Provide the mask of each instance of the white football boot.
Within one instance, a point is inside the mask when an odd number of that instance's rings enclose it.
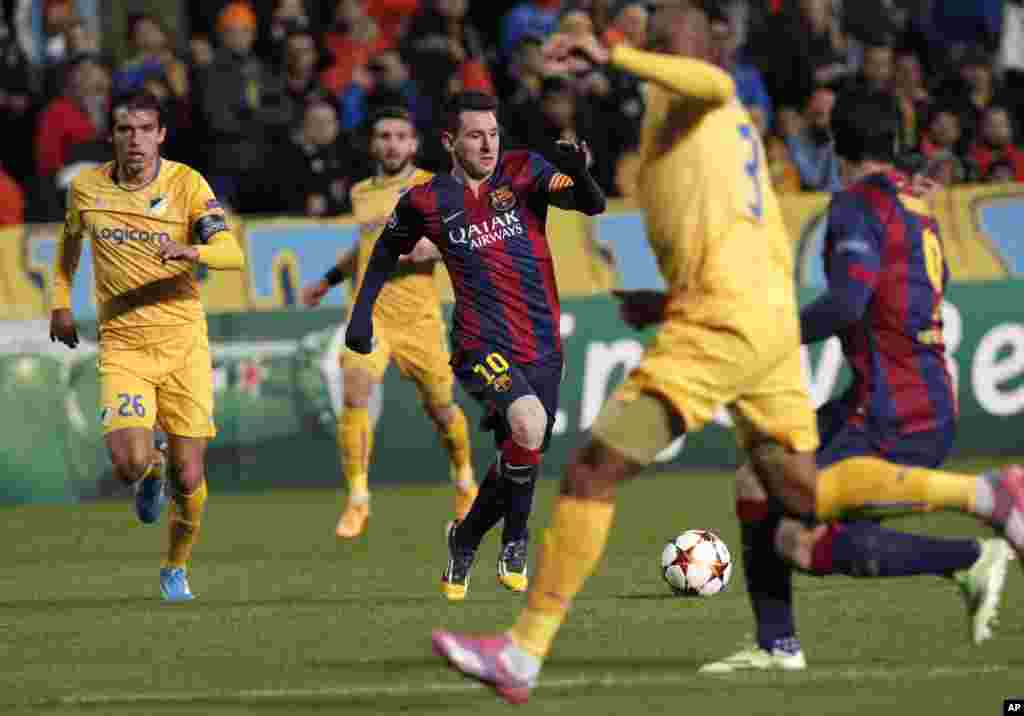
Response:
[[[992,637],[999,605],[1007,574],[1008,562],[1012,559],[1013,553],[1008,543],[1002,539],[996,538],[981,541],[981,553],[978,559],[972,566],[953,575],[954,581],[959,585],[967,611],[970,638],[974,644],[979,644]]]
[[[752,670],[771,671],[798,671],[806,669],[807,663],[798,640],[794,638],[778,640],[770,651],[756,646],[745,648],[722,660],[705,664],[699,669],[699,673],[708,674],[724,674]]]

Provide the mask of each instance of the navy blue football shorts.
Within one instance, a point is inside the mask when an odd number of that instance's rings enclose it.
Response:
[[[525,396],[537,396],[547,413],[547,424],[542,451],[546,451],[549,445],[559,401],[559,393],[563,375],[564,359],[560,353],[534,363],[517,363],[509,360],[501,350],[474,349],[456,351],[451,362],[455,377],[466,391],[484,407],[485,413],[482,423],[484,430],[494,430],[495,443],[499,447],[512,434],[507,417],[508,408],[516,400]]]
[[[935,468],[943,463],[951,451],[955,435],[955,419],[951,418],[933,430],[904,434],[885,434],[866,425],[850,424],[849,419],[851,412],[848,406],[839,401],[832,401],[822,406],[817,412],[818,423],[821,445],[816,453],[817,467],[821,469],[853,457],[874,457],[898,464],[916,467]]]

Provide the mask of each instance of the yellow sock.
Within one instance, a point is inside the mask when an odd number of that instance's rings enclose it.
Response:
[[[338,422],[337,431],[337,440],[343,465],[343,472],[350,496],[363,497],[368,495],[368,472],[369,460],[372,448],[372,435],[368,409],[345,407]]]
[[[542,659],[546,656],[574,598],[595,568],[604,550],[614,513],[614,504],[568,497],[558,497],[551,526],[546,530],[538,562],[538,568],[529,592],[527,605],[510,631],[511,638],[525,650]]]
[[[858,457],[841,461],[819,472],[817,482],[816,514],[820,520],[835,520],[850,512],[915,512],[939,510],[957,510],[969,513],[973,512],[977,486],[976,476],[899,465],[871,457]]]
[[[175,493],[170,508],[169,523],[169,544],[167,557],[164,566],[185,568],[191,556],[192,550],[197,539],[203,511],[207,498],[207,488],[205,480],[192,493],[185,495]]]
[[[445,431],[441,436],[443,444],[449,456],[452,479],[457,482],[471,476],[472,466],[468,422],[462,410],[457,406],[453,406],[453,416]]]

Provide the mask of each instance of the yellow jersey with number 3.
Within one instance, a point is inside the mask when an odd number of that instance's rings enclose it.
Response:
[[[793,247],[772,187],[762,143],[750,117],[736,96],[733,82],[727,73],[706,62],[617,46],[612,53],[611,62],[651,83],[641,137],[638,199],[646,210],[647,236],[670,294],[669,314],[697,321],[736,305],[748,306],[754,298],[760,304],[795,304]]]
[[[193,264],[183,260],[163,262],[158,253],[163,239],[189,245],[211,239],[216,232],[228,230],[224,212],[204,178],[197,171],[181,163],[160,159],[156,177],[149,184],[129,191],[116,183],[114,162],[79,173],[71,184],[54,279],[53,308],[70,308],[70,281],[80,256],[83,240],[91,240],[97,311],[103,331],[189,325],[205,320]]]
[[[353,285],[352,297],[357,295],[375,245],[403,193],[411,187],[429,182],[433,173],[416,168],[408,177],[386,179],[375,176],[357,183],[351,190],[354,217],[361,223],[357,262],[357,272]],[[400,263],[391,279],[384,286],[374,307],[375,318],[406,323],[412,319],[426,317],[441,317],[440,298],[435,281],[435,262],[415,263]]]

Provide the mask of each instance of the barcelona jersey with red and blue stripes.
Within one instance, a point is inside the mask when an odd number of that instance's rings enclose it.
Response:
[[[850,410],[849,421],[890,437],[939,429],[957,418],[957,402],[946,361],[941,306],[949,274],[938,229],[926,203],[909,192],[907,178],[895,172],[871,175],[833,196],[824,246],[825,269],[831,286],[847,284],[871,292],[863,317],[838,333],[854,381],[842,400]]]
[[[407,253],[420,237],[426,237],[438,246],[451,280],[455,296],[452,334],[454,350],[497,349],[517,363],[535,363],[561,354],[560,305],[553,264],[545,229],[550,194],[565,188],[572,181],[537,153],[518,150],[502,154],[493,175],[481,184],[477,193],[451,174],[439,174],[427,183],[409,189],[401,198],[383,239],[398,242],[398,250]]]

